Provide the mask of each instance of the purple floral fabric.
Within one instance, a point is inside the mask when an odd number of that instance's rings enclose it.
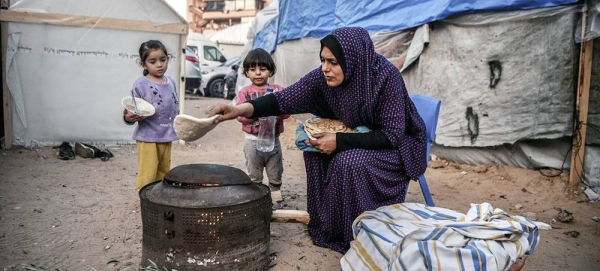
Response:
[[[408,182],[424,173],[426,166],[425,155],[426,151],[425,126],[407,92],[402,78],[397,68],[374,50],[374,46],[366,30],[354,27],[337,29],[331,33],[340,42],[346,61],[345,83],[337,87],[328,87],[320,67],[315,69],[291,86],[275,94],[282,114],[311,113],[319,117],[337,119],[351,127],[366,126],[372,130],[382,130],[395,148],[386,150],[351,149],[330,155],[306,152],[304,154],[307,176],[307,203],[310,216],[309,233],[316,245],[327,247],[342,253],[346,252],[352,239],[352,221],[363,212],[387,205],[404,202]]]

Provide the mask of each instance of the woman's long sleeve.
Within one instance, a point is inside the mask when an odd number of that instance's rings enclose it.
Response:
[[[393,146],[383,131],[379,130],[363,133],[336,133],[336,150],[341,151],[354,148],[371,149],[375,150],[384,149],[389,149],[393,148]]]
[[[281,115],[277,99],[274,94],[269,94],[271,95],[266,95],[256,99],[247,101],[245,102],[252,104],[253,108],[254,108],[253,113],[249,118],[252,119],[256,119],[261,117],[272,116],[277,116]]]

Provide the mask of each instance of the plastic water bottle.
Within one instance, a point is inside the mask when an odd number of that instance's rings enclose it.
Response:
[[[271,152],[274,148],[276,131],[275,130],[277,120],[275,116],[270,116],[268,117],[259,118],[259,131],[258,138],[256,144],[256,149],[261,152]],[[267,90],[265,95],[269,95],[273,93],[273,88],[269,86]]]

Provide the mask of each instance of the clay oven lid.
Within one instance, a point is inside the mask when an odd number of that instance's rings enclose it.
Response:
[[[144,187],[140,192],[140,197],[145,198],[151,202],[164,205],[186,208],[207,208],[231,206],[250,202],[261,198],[268,195],[269,192],[266,186],[252,183],[250,179],[242,170],[228,166],[209,164],[190,164],[178,166],[169,171],[164,177],[162,181],[150,184]]]

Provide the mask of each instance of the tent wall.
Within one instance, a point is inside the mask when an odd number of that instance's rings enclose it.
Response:
[[[578,15],[573,13],[565,13],[554,16],[483,25],[461,26],[438,21],[432,27],[427,48],[421,55],[417,65],[404,73],[410,91],[433,96],[441,100],[443,105],[437,131],[436,143],[451,147],[474,146],[481,147],[515,143],[519,140],[540,139],[553,139],[572,135],[572,117],[575,85],[577,47],[574,41],[573,31]]]
[[[429,42],[417,62],[402,73],[409,92],[430,95],[442,100],[442,113],[438,124],[436,144],[454,147],[481,147],[511,144],[521,140],[544,139],[557,139],[572,135],[572,118],[578,50],[574,42],[573,31],[578,13],[568,12],[549,16],[469,26],[463,26],[442,22],[434,23],[429,34]],[[302,76],[319,65],[318,52],[320,47],[317,38],[303,38],[279,44],[274,54],[279,70],[273,81],[285,86],[294,82]]]
[[[128,126],[123,124],[121,98],[129,95],[133,82],[142,75],[142,69],[137,63],[139,45],[146,40],[159,38],[171,52],[176,53],[180,45],[180,36],[175,34],[161,34],[158,38],[155,33],[97,29],[88,33],[89,28],[11,23],[9,27],[9,51],[17,50],[13,58],[9,57],[8,80],[9,88],[14,97],[12,118],[14,143],[23,146],[69,141],[100,142],[111,145],[130,141],[134,126]],[[179,67],[174,60],[166,73],[175,79],[179,77]],[[22,101],[18,101],[19,95],[20,89]]]
[[[0,10],[0,17],[8,29],[7,44],[3,51],[6,55],[7,89],[10,94],[10,131],[11,143],[28,147],[38,145],[52,145],[65,141],[80,141],[108,145],[132,143],[131,137],[134,127],[123,124],[121,98],[129,95],[134,81],[143,74],[139,62],[138,50],[141,43],[153,39],[160,40],[174,58],[169,64],[167,75],[173,77],[179,86],[183,64],[182,49],[185,45],[187,26],[185,20],[178,15],[163,1],[139,1],[135,0],[117,1],[60,1],[47,6],[40,1],[11,1],[11,10]]]
[[[241,53],[245,45],[241,44],[233,44],[221,43],[217,43],[217,44],[219,48],[223,53],[227,59],[229,59],[240,56]]]
[[[587,129],[586,144],[600,145],[600,39],[595,39],[594,42],[593,48],[592,70],[590,88],[589,100],[588,113],[588,118],[587,120],[588,124]]]
[[[530,168],[550,167],[570,169],[573,118],[579,46],[575,41],[573,31],[576,27],[578,15],[574,13],[562,13],[555,16],[476,26],[455,25],[448,22],[435,22],[429,38],[430,43],[417,63],[403,73],[408,88],[416,92],[428,94],[442,99],[443,103],[434,152],[441,157],[469,164],[497,163]],[[600,43],[596,39],[594,46],[585,156],[582,180],[595,191],[600,194],[600,58]],[[501,64],[502,71],[491,66],[492,61]],[[472,44],[474,39],[485,46],[479,47]],[[492,82],[493,78],[498,78],[499,82]],[[469,106],[471,114],[467,113]]]
[[[586,145],[584,164],[583,171],[583,178],[584,183],[592,189],[596,194],[600,195],[600,145]]]
[[[8,96],[8,91],[2,91],[2,95],[0,95],[0,103],[2,106],[2,110],[0,110],[0,118],[3,122],[0,126],[0,148],[3,148],[4,144],[3,140],[5,139],[5,127],[4,122],[5,121],[8,121],[9,117],[5,120],[4,116],[5,112],[9,113],[10,107],[4,103],[5,98],[4,95]],[[7,37],[6,33],[7,29],[7,23],[0,23],[0,30],[1,44],[0,48],[6,48]],[[1,70],[5,72],[5,66],[4,66],[6,54],[4,51],[0,50],[0,54],[2,58],[2,66]],[[0,84],[5,84],[5,73],[0,71]],[[6,97],[7,101],[11,97]],[[2,88],[5,89],[4,85]]]
[[[583,177],[584,182],[590,186],[598,194],[600,194],[600,39],[596,38],[594,41],[593,49],[592,69],[590,89],[588,111],[587,121],[586,142]]]
[[[563,137],[565,138],[553,139],[525,140],[519,141],[513,144],[506,144],[490,147],[447,147],[435,144],[431,152],[438,156],[460,163],[473,165],[490,164],[497,164],[514,166],[533,169],[544,168],[568,169],[570,166],[571,145],[572,141],[570,137]]]
[[[230,26],[213,34],[210,38],[210,40],[218,44],[219,47],[223,52],[228,59],[231,58],[240,56],[244,48],[244,46],[248,41],[248,33],[250,30],[250,23],[242,23],[236,25]]]
[[[503,164],[531,168],[549,167],[566,169],[570,167],[573,126],[574,96],[577,82],[579,47],[574,38],[582,8],[576,5],[567,6],[554,2],[556,7],[504,12],[491,11],[470,13],[442,21],[436,16],[431,17],[431,26],[403,30],[402,34],[414,35],[407,54],[398,54],[399,63],[406,63],[415,56],[416,62],[402,72],[409,92],[430,95],[443,100],[434,153],[441,157],[469,164]],[[336,27],[354,24],[341,22],[330,23],[332,16],[322,16],[317,20],[309,20],[321,11],[311,10],[322,8],[322,2],[311,5],[281,0],[278,24],[266,24],[262,27],[254,27],[253,47],[271,48],[271,39],[259,37],[277,34],[277,44],[274,55],[278,70],[273,81],[287,87],[318,65],[319,39]],[[600,191],[599,111],[600,107],[600,45],[595,44],[589,111],[586,153],[583,180],[593,188]],[[341,4],[324,14],[334,13],[335,21],[345,18],[374,20],[373,11],[379,15],[399,11],[378,7],[369,10],[343,9]],[[378,29],[378,25],[389,28],[389,24],[365,23],[360,25],[370,30],[377,49],[381,35],[388,37],[390,33],[376,31],[397,29]],[[515,3],[504,2],[506,9],[519,9]],[[415,17],[387,16],[411,21]],[[400,52],[407,43],[395,42]],[[294,24],[299,21],[307,22],[301,27]],[[405,1],[417,5],[422,2]],[[302,4],[304,9],[293,8]],[[329,4],[343,2],[332,0]],[[293,17],[301,17],[297,20],[289,20]]]
[[[278,45],[276,50],[273,55],[274,60],[277,67],[277,71],[273,78],[274,82],[282,86],[288,86],[295,82],[312,70],[320,66],[319,52],[320,50],[320,43],[319,39],[313,38],[304,38],[290,41]]]

